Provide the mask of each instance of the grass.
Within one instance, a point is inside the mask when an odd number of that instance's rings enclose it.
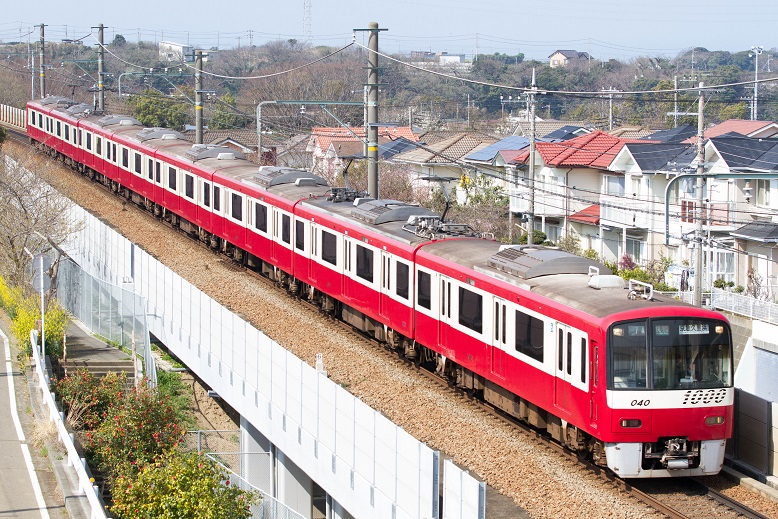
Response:
[[[196,421],[189,409],[191,389],[181,381],[180,373],[174,372],[169,372],[157,369],[157,390],[162,397],[166,397],[170,399],[170,403],[176,413],[179,422],[185,429],[194,427]]]

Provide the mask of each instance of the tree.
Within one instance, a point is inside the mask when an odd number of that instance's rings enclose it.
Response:
[[[125,45],[127,43],[125,38],[124,36],[120,34],[116,34],[111,44],[113,46],[121,47]]]
[[[242,126],[240,122],[241,118],[236,112],[235,104],[236,100],[234,96],[229,93],[225,93],[217,102],[214,115],[210,118],[209,128],[214,129],[233,129]]]
[[[119,476],[114,487],[112,512],[120,519],[128,518],[149,517],[161,519],[245,519],[252,517],[250,506],[260,501],[256,493],[242,490],[232,483],[229,475],[211,459],[193,452],[183,454],[171,449],[140,470],[136,477]]]
[[[132,113],[143,125],[154,127],[162,127],[176,129],[182,129],[190,118],[187,105],[182,102],[178,99],[165,96],[152,90],[146,90],[143,94],[131,96],[129,104],[132,109]]]

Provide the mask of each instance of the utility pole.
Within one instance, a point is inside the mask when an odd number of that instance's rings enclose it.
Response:
[[[195,54],[195,99],[196,133],[196,144],[203,144],[203,108],[202,104],[203,82],[202,78],[203,58],[202,50],[197,50]]]
[[[751,120],[758,120],[758,112],[757,108],[758,100],[758,62],[759,56],[763,51],[763,47],[759,46],[752,46],[751,49],[755,58],[755,78],[753,90],[753,99],[751,116]]]
[[[41,23],[40,26],[40,86],[41,98],[46,98],[45,75],[45,41],[44,32],[45,24]]]
[[[678,83],[677,74],[674,77],[674,114],[673,112],[674,120],[674,128],[677,128],[678,124]]]
[[[704,117],[703,113],[704,105],[704,82],[699,82],[699,89],[697,148],[697,177],[696,181],[697,197],[697,213],[695,237],[696,246],[695,269],[694,296],[694,306],[702,307],[703,251],[702,253],[703,239],[703,221],[704,211],[703,207],[705,183],[704,174],[705,163],[704,142]]]
[[[98,96],[97,111],[103,114],[104,110],[105,97],[104,80],[104,26],[101,22],[98,27]]]
[[[354,29],[354,31],[369,31],[368,48],[368,69],[367,96],[367,136],[368,180],[368,192],[370,197],[378,199],[379,195],[378,168],[378,93],[379,89],[378,44],[378,38],[379,32],[387,29],[379,29],[378,22],[370,22],[367,29]]]
[[[31,74],[31,100],[35,100],[35,56],[33,51],[31,47],[29,35],[28,36],[28,63],[30,68]]]
[[[535,192],[534,187],[535,165],[535,145],[536,135],[535,116],[537,87],[535,70],[533,67],[531,89],[527,92],[530,109],[530,126],[529,149],[528,174],[529,178],[529,203],[528,226],[528,236],[527,245],[534,245]]]

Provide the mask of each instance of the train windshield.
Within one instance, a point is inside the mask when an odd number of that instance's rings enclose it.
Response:
[[[732,346],[730,329],[726,322],[711,319],[669,318],[665,319],[650,319],[618,323],[611,326],[608,337],[609,363],[609,387],[613,389],[659,389],[717,388],[732,387]]]

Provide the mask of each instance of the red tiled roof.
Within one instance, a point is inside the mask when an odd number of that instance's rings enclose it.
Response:
[[[328,149],[332,141],[357,141],[365,136],[365,128],[361,127],[351,127],[350,130],[342,127],[316,127],[312,128],[311,141],[315,140],[318,144],[320,149],[324,150]],[[378,135],[389,140],[394,140],[400,137],[404,137],[415,142],[418,141],[418,137],[415,135],[410,127],[398,126],[386,127],[378,127]]]
[[[704,131],[704,138],[706,139],[719,136],[727,133],[734,132],[744,135],[749,136],[768,126],[776,124],[772,121],[747,120],[741,119],[728,119]],[[686,143],[692,143],[696,142],[697,136],[696,135],[684,141]]]
[[[569,216],[569,220],[583,223],[595,225],[599,225],[600,219],[600,205],[592,205],[588,207]]]
[[[565,141],[552,143],[544,142],[536,142],[536,149],[547,166],[563,167],[586,166],[601,169],[606,169],[624,145],[628,143],[647,143],[652,142],[632,139],[622,139],[598,130],[591,133]],[[514,162],[527,162],[529,150],[524,150],[524,152],[516,158]]]

